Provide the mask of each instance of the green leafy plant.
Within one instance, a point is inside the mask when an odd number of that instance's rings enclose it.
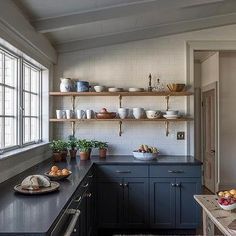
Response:
[[[104,142],[98,141],[97,141],[96,145],[97,143],[97,148],[102,149],[107,149],[108,147],[108,142]]]
[[[68,142],[67,143],[67,147],[72,150],[75,150],[77,146],[78,142],[76,138],[72,136],[70,136]]]
[[[77,144],[77,148],[78,148],[80,152],[89,152],[89,151],[93,146],[93,142],[85,139],[81,139],[79,140],[78,140]]]
[[[67,149],[67,142],[66,142],[62,140],[53,140],[50,145],[50,149],[51,148],[53,152],[61,152]]]

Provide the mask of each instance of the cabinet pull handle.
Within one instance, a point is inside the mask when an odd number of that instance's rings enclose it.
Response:
[[[74,215],[64,235],[65,236],[69,236],[73,233],[74,229],[75,226],[80,215],[80,211],[77,209],[78,210],[73,209],[69,209],[67,212],[68,214],[72,214]]]
[[[86,197],[91,198],[92,194],[93,193],[88,193],[87,192]]]
[[[181,187],[181,183],[177,183],[176,186],[177,187]]]
[[[176,187],[176,184],[175,183],[171,183],[172,188],[173,187]]]
[[[128,187],[128,183],[126,183],[125,182],[124,187]]]
[[[116,170],[116,173],[131,173],[131,171],[130,170],[124,171]]]
[[[168,170],[168,173],[184,173],[184,171],[182,170]]]
[[[80,196],[79,198],[74,200],[74,202],[79,203],[81,201],[82,197]]]
[[[118,186],[123,187],[123,184],[121,183],[118,184],[120,185]]]
[[[88,178],[93,178],[95,176],[93,175],[89,175]]]
[[[89,183],[87,183],[81,187],[86,188],[89,186]]]

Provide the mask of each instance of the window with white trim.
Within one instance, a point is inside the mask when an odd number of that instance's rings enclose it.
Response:
[[[42,118],[41,110],[42,91],[41,87],[42,73],[42,69],[20,56],[0,46],[0,153],[3,153],[7,151],[23,147],[27,145],[38,143],[42,140],[41,134]]]

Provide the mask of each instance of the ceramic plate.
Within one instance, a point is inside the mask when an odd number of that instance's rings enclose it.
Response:
[[[39,190],[27,190],[22,188],[21,184],[16,185],[14,188],[15,191],[21,193],[21,194],[32,195],[36,195],[48,193],[56,191],[59,189],[60,185],[59,183],[52,181],[51,182],[51,186],[49,187],[40,188]]]
[[[181,117],[177,115],[163,115],[163,117],[165,117],[167,119],[177,119]]]
[[[49,179],[54,181],[61,180],[68,178],[71,174],[72,173],[70,170],[68,175],[55,176],[49,175],[49,172],[44,173],[44,175],[46,175]]]
[[[141,92],[145,90],[142,88],[129,88],[128,91],[131,92]]]

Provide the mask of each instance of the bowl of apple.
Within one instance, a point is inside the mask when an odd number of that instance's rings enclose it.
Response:
[[[226,190],[222,191],[218,191],[217,194],[219,198],[218,201],[219,206],[223,209],[228,211],[236,209],[236,189],[232,189],[228,191]]]
[[[144,161],[149,161],[154,159],[157,158],[159,152],[157,148],[155,147],[150,146],[143,144],[145,145],[140,145],[140,147],[136,150],[133,151],[133,155],[136,159]]]

